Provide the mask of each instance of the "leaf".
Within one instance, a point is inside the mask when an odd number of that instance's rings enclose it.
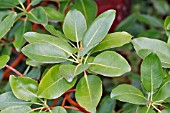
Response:
[[[58,38],[50,35],[42,34],[34,32],[26,32],[28,33],[24,34],[25,39],[30,43],[38,42],[42,42],[47,43],[51,45],[56,46],[54,47],[58,49],[57,50],[63,51],[69,55],[73,55],[71,54],[74,53],[77,51],[76,49],[71,47],[64,39]]]
[[[167,36],[169,36],[170,37],[170,16],[167,16],[164,22],[164,28],[166,31]],[[167,41],[168,45],[170,45],[170,39],[169,37],[168,39],[168,43]]]
[[[114,10],[109,10],[101,14],[96,18],[92,24],[88,29],[83,38],[82,42],[83,48],[81,52],[80,51],[80,56],[84,56],[88,51],[100,43],[104,38],[108,32],[112,24],[114,19],[115,19],[115,15],[116,11]]]
[[[151,0],[153,4],[153,5],[157,12],[163,15],[168,14],[170,9],[168,4],[166,0],[162,0],[154,1],[156,0]]]
[[[12,8],[15,7],[20,4],[18,0],[1,0],[0,5],[0,9],[8,8]],[[19,0],[23,3],[26,1],[24,0]]]
[[[133,86],[126,84],[122,84],[113,89],[111,93],[111,97],[112,99],[116,99],[123,102],[126,102],[134,104],[144,105],[148,103],[148,101],[144,96],[140,90]]]
[[[164,26],[165,30],[170,30],[170,16],[167,16],[164,22]]]
[[[100,74],[104,76],[110,77],[114,77],[119,76],[125,73],[130,71],[131,69],[130,65],[128,63],[122,56],[115,52],[111,51],[107,51],[103,52],[95,57],[93,62],[88,64],[90,64],[89,70],[98,74]]]
[[[26,46],[21,50],[23,54],[24,54],[31,59],[35,60],[41,63],[58,63],[66,61],[68,57],[67,56],[64,51],[63,51],[59,49],[54,45],[48,43],[40,42],[35,42],[37,43],[32,43]]]
[[[136,22],[137,18],[136,13],[134,13],[130,15],[126,18],[119,24],[118,25],[116,28],[116,31],[127,31],[131,26],[132,28],[132,25]]]
[[[76,2],[75,3],[72,8],[72,9],[76,9],[82,12],[85,17],[87,21],[87,22],[89,26],[95,18],[97,14],[97,4],[92,0],[80,0]]]
[[[23,100],[29,101],[33,101],[33,102],[37,100],[37,95],[36,95],[38,88],[38,83],[34,80],[28,77],[16,77],[12,75],[9,80],[12,91],[17,98]]]
[[[52,109],[52,113],[67,113],[67,111],[62,107],[56,106],[58,107],[56,107]]]
[[[136,113],[156,113],[153,109],[149,108],[146,106],[139,106],[136,111]]]
[[[75,92],[76,101],[83,107],[91,113],[96,113],[96,108],[99,102],[102,95],[102,82],[99,77],[98,77],[95,75],[88,75],[88,76],[81,78],[76,87],[76,94]]]
[[[5,11],[1,10],[0,15],[0,23],[2,21],[5,16],[9,15],[12,11],[8,10],[3,10]]]
[[[24,33],[30,31],[31,31],[32,27],[32,24],[28,21],[21,22],[20,20],[21,24],[20,26],[15,32],[15,41],[13,43],[14,46],[17,51],[20,52],[20,51],[22,47],[26,42],[26,41],[23,36],[24,36]]]
[[[7,55],[4,55],[0,56],[0,69],[4,68],[7,62],[9,61],[10,57]]]
[[[1,113],[27,113],[31,111],[31,108],[28,106],[13,106],[6,108],[1,111]]]
[[[60,31],[55,29],[54,26],[50,25],[45,25],[47,26],[44,26],[46,30],[52,34],[53,35],[57,37],[62,38],[68,40],[64,34]]]
[[[59,69],[60,70],[60,74],[69,82],[73,82],[71,81],[75,78],[74,77],[80,74],[89,67],[87,66],[89,65],[79,64],[77,66],[69,64],[65,64],[67,65],[61,65]]]
[[[15,97],[12,92],[7,92],[0,95],[0,110],[4,109],[11,106],[27,105],[29,106],[31,104],[25,101],[21,100],[20,100]]]
[[[43,7],[49,19],[50,20],[54,21],[58,21],[63,22],[64,20],[64,14],[60,13],[60,12],[53,8],[47,7]]]
[[[29,20],[34,23],[46,25],[48,21],[47,15],[43,7],[39,6],[40,7],[34,8],[29,12],[27,14]]]
[[[64,77],[62,77],[59,73],[59,65],[56,65],[52,67],[45,75],[41,81],[39,85],[38,92],[38,94],[37,92],[39,98],[54,99],[59,97],[65,92],[74,86],[76,82],[76,79],[75,79],[71,82],[70,83],[65,80]]]
[[[170,108],[163,108],[165,109],[160,112],[164,113],[169,113],[170,112]]]
[[[161,22],[156,18],[149,15],[139,14],[136,15],[138,20],[139,21],[146,24],[150,26],[157,27],[162,27],[163,26]]]
[[[1,23],[0,21],[0,27],[1,25],[0,30],[0,39],[4,37],[11,28],[13,25],[15,21],[16,16],[17,18],[17,13],[15,12],[13,12],[7,16]]]
[[[150,53],[149,55],[145,57],[142,63],[141,68],[141,78],[142,84],[145,89],[150,92],[152,92],[156,91],[157,88],[159,88],[162,82],[163,76],[164,75],[160,59],[158,57],[155,53]]]
[[[82,40],[83,37],[85,32],[86,32],[87,28],[86,22],[85,18],[81,12],[76,10],[71,10],[73,11],[69,11],[66,16],[64,20],[63,27],[64,34],[65,34],[67,38],[73,41],[78,43],[78,42]]]
[[[93,52],[101,51],[107,49],[118,47],[122,46],[130,42],[132,37],[129,33],[122,31],[124,32],[116,32],[106,35],[106,36],[103,41],[98,44],[100,45],[98,45],[94,48],[92,52],[95,53]]]
[[[42,63],[35,60],[33,60],[29,58],[27,58],[26,63],[28,65],[35,67],[42,65]]]
[[[153,98],[154,101],[163,101],[170,97],[170,89],[169,91],[170,84],[170,80],[169,80],[165,82],[154,95]]]
[[[148,29],[150,30],[146,30],[140,33],[137,37],[147,37],[155,39],[153,38],[158,39],[159,39],[161,34],[162,34],[162,31],[155,29]]]
[[[143,37],[135,39],[133,39],[132,42],[135,49],[138,55],[143,59],[149,54],[152,52],[156,53],[160,59],[162,63],[162,66],[166,68],[169,68],[170,66],[170,48],[165,42],[155,39],[151,39]]]
[[[96,113],[110,113],[114,110],[116,105],[116,101],[113,101],[109,96],[105,96],[101,101],[99,105],[98,112]]]
[[[40,3],[42,0],[31,0],[31,5],[34,6]]]

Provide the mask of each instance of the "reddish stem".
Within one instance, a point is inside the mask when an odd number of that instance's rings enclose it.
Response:
[[[8,79],[10,74],[9,74],[11,70],[12,67],[13,68],[18,65],[18,64],[24,57],[24,55],[23,54],[19,54],[18,58],[16,59],[15,60],[10,66],[11,68],[7,68],[4,72],[3,74],[3,78],[1,79]]]
[[[70,94],[66,94],[64,98],[62,104],[62,108],[64,106],[67,99],[69,95]]]
[[[56,98],[53,102],[52,106],[50,107],[55,107],[59,99],[60,98]]]
[[[71,99],[70,95],[68,95],[67,100],[69,103],[75,106],[85,113],[91,113],[87,111],[76,102]]]
[[[69,106],[63,106],[63,108],[70,109],[78,111],[82,111],[81,110],[75,107]]]
[[[5,67],[11,70],[17,74],[18,75],[23,77],[26,76],[20,73],[20,72],[8,65],[5,65]]]
[[[28,7],[27,11],[29,12],[31,9],[30,5],[31,1],[32,0],[27,0],[27,5]]]

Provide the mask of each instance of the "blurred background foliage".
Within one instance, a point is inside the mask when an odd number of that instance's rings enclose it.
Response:
[[[88,21],[89,24],[95,16],[109,9],[113,9],[117,10],[116,19],[113,24],[111,30],[110,28],[110,33],[117,31],[126,31],[133,35],[133,38],[144,37],[159,39],[165,41],[169,40],[164,29],[164,21],[167,16],[170,15],[170,0],[95,0],[94,3],[90,2],[86,4],[87,15],[83,10],[79,0],[65,1],[58,3],[50,1],[41,1],[40,3],[41,6],[47,6],[52,8],[57,9],[62,13],[60,14],[66,14],[67,11],[71,9],[77,9],[82,11],[86,18],[90,17]],[[103,92],[103,98],[100,103],[98,107],[98,113],[108,113],[115,112],[119,113],[125,111],[122,113],[132,113],[135,107],[129,104],[125,104],[121,102],[117,101],[113,101],[109,96],[112,89],[119,84],[126,83],[131,84],[139,88],[140,88],[140,66],[142,61],[136,54],[134,49],[131,44],[127,44],[121,47],[114,49],[119,53],[125,57],[132,67],[132,71],[123,75],[123,76],[116,78],[110,78],[102,77],[104,91]],[[10,62],[9,60],[9,65],[15,68],[22,73],[37,80],[40,79],[45,72],[43,71],[49,69],[50,65],[43,65],[36,67],[29,66],[25,64],[26,60],[23,54],[22,54],[15,48],[16,44],[13,44],[14,39],[18,34],[16,33],[18,28],[22,26],[22,21],[18,21],[7,35],[5,40],[0,40],[0,51],[1,51],[0,55],[10,55],[11,57]],[[8,79],[9,75],[14,74],[10,70],[6,69],[2,69],[4,70],[0,70],[0,79],[1,77],[0,86],[0,93],[6,92],[11,90],[8,83]],[[50,24],[54,26],[57,30],[62,31],[62,27],[63,15],[56,16],[50,18],[57,18],[61,21],[55,22],[50,22]],[[41,25],[26,23],[28,24],[27,29],[31,29],[31,25],[33,31],[48,33]],[[1,16],[8,13],[3,13],[3,9],[0,13],[0,21],[2,20]],[[74,111],[70,111],[70,113],[79,113]],[[169,70],[164,70],[168,75]]]

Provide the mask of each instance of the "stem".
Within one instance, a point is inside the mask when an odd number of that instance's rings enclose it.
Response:
[[[30,68],[30,66],[28,66],[25,71],[24,74],[25,76],[27,74]]]
[[[13,68],[19,64],[24,57],[24,55],[23,54],[19,54],[18,58],[14,60],[14,62],[9,66]],[[8,79],[9,78],[9,74],[11,70],[10,68],[9,68],[5,70],[3,74],[3,78],[1,79]]]
[[[56,98],[53,102],[52,106],[50,107],[55,107],[59,99],[60,98]]]
[[[160,113],[162,113],[157,107],[152,104],[153,107]]]
[[[31,10],[31,6],[30,8],[31,4],[31,1],[29,0],[27,0],[27,6],[26,11],[30,11]]]
[[[148,113],[148,112],[150,108],[151,104],[150,102],[147,110],[146,113]]]
[[[78,111],[82,111],[81,110],[75,107],[69,106],[63,106],[63,108],[70,109]]]
[[[64,98],[62,104],[62,108],[64,106],[67,99],[69,95],[70,94],[66,94]]]
[[[18,71],[12,67],[8,65],[5,65],[5,67],[11,70],[17,74],[18,75],[23,77],[26,76],[22,74]]]
[[[24,7],[23,3],[19,0],[18,1],[23,9],[24,12],[26,12],[25,5]]]

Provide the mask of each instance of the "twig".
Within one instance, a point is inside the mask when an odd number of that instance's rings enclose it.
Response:
[[[13,68],[19,64],[17,63],[21,63],[20,62],[24,57],[24,55],[23,54],[19,54],[18,58],[16,59],[15,60],[15,61],[9,66]],[[10,70],[9,68],[5,70],[3,74],[3,78],[1,79],[8,79],[9,78],[9,74],[11,70],[11,68]]]
[[[59,99],[60,98],[56,98],[53,102],[52,106],[50,107],[55,107]]]
[[[82,111],[81,110],[75,107],[69,106],[63,106],[63,108],[70,109],[78,111]]]
[[[23,76],[26,76],[20,73],[20,72],[8,65],[5,65],[5,67],[11,70],[17,74],[17,75],[25,77]]]
[[[69,95],[70,94],[66,94],[64,98],[62,104],[62,108],[64,106],[67,99]]]

